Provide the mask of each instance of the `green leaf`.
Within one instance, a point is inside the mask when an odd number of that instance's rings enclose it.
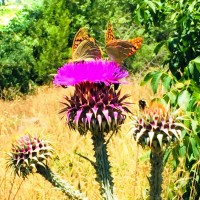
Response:
[[[198,146],[196,140],[196,139],[191,137],[190,140],[189,138],[192,148],[192,152],[194,156],[195,159],[199,159],[200,156],[199,155],[200,151],[199,153]]]
[[[171,18],[170,16],[171,21],[174,21],[175,17],[176,19],[177,13],[175,11],[173,14],[172,12]]]
[[[170,85],[171,81],[171,80],[170,76],[166,75],[164,75],[162,79],[162,84],[167,91],[169,91],[171,87],[171,83]]]
[[[154,13],[156,13],[155,5],[151,2],[153,1],[146,1],[146,2]]]
[[[184,90],[179,94],[178,99],[178,104],[182,109],[186,110],[190,100],[191,94],[186,90]]]
[[[158,53],[161,48],[165,43],[164,41],[162,42],[161,42],[155,47],[154,52],[155,54],[159,54]]]
[[[142,86],[146,84],[151,78],[152,80],[152,78],[156,72],[155,71],[151,71],[153,72],[148,73],[144,78],[140,85]]]
[[[179,154],[181,157],[185,157],[186,153],[187,153],[187,149],[185,145],[184,145],[180,147],[179,150]]]
[[[188,8],[189,11],[192,12],[196,3],[198,2],[194,1],[193,0],[193,4],[192,2]]]
[[[175,91],[171,91],[166,95],[169,99],[172,104],[176,104],[177,99],[177,95],[178,95],[177,91],[173,90]]]
[[[164,166],[166,164],[169,157],[171,153],[172,149],[168,148],[165,152],[164,155],[163,160]]]
[[[194,62],[196,67],[200,73],[200,56],[196,57],[192,62]]]
[[[179,89],[183,89],[181,88],[185,87],[185,84],[181,82],[179,82],[175,84],[175,88]]]
[[[157,91],[157,90],[161,76],[162,76],[162,72],[159,72],[159,71],[155,73],[151,80],[151,86],[154,93],[154,95]]]
[[[142,17],[141,13],[141,10],[139,8],[136,13],[137,20],[138,22],[142,22],[143,15]]]
[[[191,125],[193,133],[194,131],[195,133],[198,126],[198,123],[200,123],[196,120],[191,120]]]

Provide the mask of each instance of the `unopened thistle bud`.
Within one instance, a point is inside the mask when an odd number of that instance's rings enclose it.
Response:
[[[131,132],[136,141],[144,147],[146,145],[151,147],[152,148],[158,148],[162,149],[163,145],[167,145],[172,141],[176,140],[176,139],[180,140],[181,136],[181,130],[182,128],[181,123],[178,122],[177,118],[170,114],[169,109],[165,107],[161,104],[157,102],[154,102],[150,107],[146,108],[142,111],[140,113],[138,116],[134,116],[133,120],[133,124],[131,128]]]
[[[48,158],[52,156],[53,149],[49,143],[48,141],[41,139],[36,138],[29,135],[27,135],[20,137],[16,142],[16,143],[12,145],[11,153],[7,153],[9,154],[9,160],[8,165],[13,168],[15,173],[19,176],[21,176],[25,179],[29,174],[34,172],[37,171],[37,167],[38,165],[45,166],[45,162]]]

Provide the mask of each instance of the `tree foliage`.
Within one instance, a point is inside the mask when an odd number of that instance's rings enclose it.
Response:
[[[79,28],[85,26],[89,28],[89,33],[96,39],[98,44],[105,53],[105,32],[108,21],[112,23],[116,38],[127,39],[139,36],[144,37],[144,40],[148,48],[151,40],[148,35],[143,35],[143,27],[134,23],[134,10],[136,7],[136,2],[127,0],[122,2],[117,0],[114,1],[110,0],[106,1],[100,0],[90,1],[92,0],[74,1],[61,0],[51,1],[44,0],[40,6],[35,5],[31,7],[24,7],[24,9],[17,13],[17,15],[14,19],[10,21],[9,25],[0,30],[1,44],[3,47],[1,50],[0,70],[2,71],[1,90],[2,96],[4,99],[4,91],[11,87],[16,88],[16,93],[26,93],[30,92],[30,85],[40,85],[47,82],[52,78],[51,74],[54,74],[58,67],[64,64],[72,56],[70,51],[74,36]],[[149,55],[145,58],[141,55],[145,52],[150,51],[145,48],[143,53],[141,49],[136,55],[126,61],[125,65],[132,71],[140,68],[147,63],[153,58],[153,52],[147,54]],[[9,67],[18,71],[22,70],[21,75],[11,72],[12,70],[7,71],[7,67],[9,64]],[[20,76],[28,77],[27,78],[26,83]],[[132,64],[134,59],[136,64]],[[11,82],[10,79],[16,80]],[[155,46],[153,43],[151,45]]]
[[[183,1],[150,1],[152,2],[146,1],[141,5],[138,6],[136,11],[138,16],[138,20],[148,28],[153,29],[154,26],[159,27],[161,32],[166,31],[165,26],[169,27],[170,31],[167,38],[161,41],[155,49],[155,53],[158,53],[161,46],[165,45],[170,53],[162,65],[166,67],[166,69],[148,73],[144,79],[143,84],[147,83],[149,80],[155,94],[157,91],[158,86],[160,83],[166,88],[166,93],[163,97],[166,101],[170,101],[171,105],[175,108],[180,109],[187,115],[187,120],[185,120],[185,126],[189,128],[184,135],[185,136],[181,145],[172,150],[172,154],[174,158],[175,169],[180,164],[180,158],[185,159],[185,169],[190,172],[190,178],[186,186],[186,190],[183,196],[184,199],[197,198],[200,196],[200,191],[198,186],[200,183],[199,175],[200,176],[199,164],[200,154],[200,77],[200,39],[200,23],[199,12],[200,10],[198,1]],[[165,25],[163,25],[163,21],[166,21]]]
[[[0,68],[1,74],[0,85],[1,97],[5,99],[11,99],[16,95],[24,94],[33,91],[34,85],[38,84],[40,85],[53,78],[49,74],[55,73],[56,69],[62,65],[64,61],[66,61],[68,57],[68,45],[69,25],[70,21],[69,17],[69,13],[63,2],[58,0],[53,3],[45,1],[42,7],[36,7],[33,9],[26,7],[20,11],[14,19],[12,19],[8,25],[0,30],[0,43],[1,47],[0,60]],[[11,92],[8,91],[12,88]]]

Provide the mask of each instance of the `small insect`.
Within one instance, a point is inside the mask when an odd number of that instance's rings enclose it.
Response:
[[[137,37],[137,38],[126,40],[116,39],[113,32],[111,24],[108,21],[107,29],[105,37],[106,50],[109,57],[113,60],[119,64],[123,63],[122,62],[122,61],[136,53],[137,50],[141,47],[143,40],[141,37]]]
[[[102,57],[102,52],[98,45],[96,43],[94,39],[95,38],[90,37],[86,28],[80,28],[76,34],[73,41],[72,48],[72,57],[71,61],[74,62],[86,61],[90,60],[101,59]]]
[[[143,98],[141,99],[140,99],[138,103],[139,103],[139,109],[140,111],[144,111],[147,106],[147,103],[145,99]]]

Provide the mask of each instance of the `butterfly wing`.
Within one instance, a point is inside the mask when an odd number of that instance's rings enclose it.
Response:
[[[89,35],[87,30],[84,26],[83,28],[80,28],[77,32],[74,38],[72,46],[72,54],[73,54],[82,41],[87,40],[95,41],[94,40],[94,39],[89,37]]]
[[[108,22],[106,34],[105,38],[106,48],[107,53],[110,58],[116,62],[120,64],[121,64],[123,60],[131,56],[140,48],[143,41],[144,40],[140,37],[135,38],[130,40],[125,40],[115,39],[111,24]]]
[[[105,43],[106,45],[113,41],[114,39],[115,41],[115,37],[113,32],[112,27],[109,21],[107,27],[107,28],[105,36]]]
[[[140,37],[136,37],[138,38],[131,39],[127,41],[129,42],[134,46],[132,47],[136,50],[133,52],[133,54],[136,53],[137,50],[140,49],[141,46],[143,42],[143,39]]]
[[[102,57],[102,53],[100,49],[96,43],[95,42],[94,38],[90,37],[86,28],[85,29],[84,27],[79,29],[74,38],[72,48],[72,62],[78,62],[84,60],[88,60],[99,59]]]
[[[72,60],[73,62],[77,62],[85,60],[90,60],[101,59],[102,57],[102,53],[100,49],[96,43],[90,40],[85,40],[81,42],[78,47],[77,47],[72,55]]]
[[[123,60],[133,55],[141,46],[142,42],[142,38],[139,37],[131,40],[115,40],[111,42],[106,45],[106,50],[107,52],[109,57],[113,60],[120,64],[121,64]]]

